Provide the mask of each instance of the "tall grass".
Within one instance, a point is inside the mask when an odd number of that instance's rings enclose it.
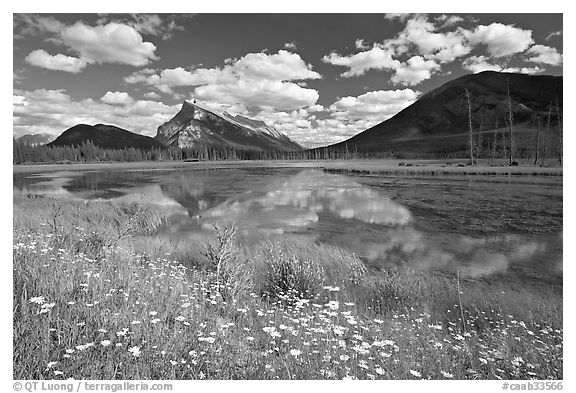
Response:
[[[562,379],[562,296],[541,288],[511,289],[501,284],[467,280],[461,281],[461,306],[458,300],[457,284],[453,275],[394,268],[371,271],[354,254],[338,248],[306,241],[263,242],[250,248],[237,243],[234,228],[217,228],[213,243],[183,245],[149,236],[162,222],[162,213],[142,205],[117,205],[100,202],[86,203],[16,195],[14,201],[13,317],[14,379],[232,379],[334,379],[479,378]]]

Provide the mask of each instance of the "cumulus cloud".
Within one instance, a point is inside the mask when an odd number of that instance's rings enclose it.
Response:
[[[475,73],[486,71],[509,72],[518,73],[529,74],[533,74],[540,73],[546,70],[537,66],[533,67],[508,67],[495,63],[490,62],[488,57],[480,55],[482,56],[472,56],[467,59],[463,62],[463,67],[466,69]]]
[[[134,73],[125,78],[126,83],[142,83],[152,86],[165,93],[171,93],[173,87],[182,86],[197,86],[194,91],[194,97],[213,103],[232,105],[242,105],[248,107],[271,107],[282,110],[298,108],[315,104],[319,97],[318,92],[314,89],[305,88],[301,80],[320,79],[322,75],[312,70],[312,66],[308,64],[298,55],[281,49],[277,54],[255,53],[250,53],[238,59],[229,60],[223,67],[207,69],[205,68],[187,69],[180,67],[158,71],[147,69]]]
[[[500,65],[489,62],[489,57],[481,55],[479,56],[472,56],[466,59],[463,63],[463,67],[468,70],[474,72],[472,73],[477,73],[485,71],[499,71],[503,68]]]
[[[73,73],[79,73],[86,67],[87,63],[81,59],[64,55],[63,54],[51,55],[43,49],[38,49],[31,52],[25,59],[26,62],[31,65],[52,70],[58,70]]]
[[[360,52],[356,54],[347,56],[342,56],[334,52],[321,58],[323,62],[334,65],[347,67],[349,70],[343,73],[341,76],[346,77],[359,76],[364,74],[369,70],[377,70],[394,69],[400,66],[400,61],[393,59],[394,50],[388,49],[384,49],[375,45],[373,48],[367,51]]]
[[[62,42],[72,50],[80,55],[80,58],[87,63],[113,63],[126,64],[134,66],[142,66],[148,64],[149,61],[159,59],[154,53],[156,46],[149,42],[143,42],[142,36],[132,27],[125,25],[111,22],[105,25],[89,26],[81,22],[77,23],[62,30],[61,35]]]
[[[154,101],[133,101],[124,105],[113,105],[91,99],[75,100],[62,89],[56,90],[39,89],[31,91],[14,90],[13,119],[14,135],[21,135],[33,133],[48,133],[54,135],[58,135],[65,130],[79,123],[90,124],[104,123],[115,125],[128,130],[151,136],[155,135],[157,127],[175,115],[179,109],[178,105],[170,106]]]
[[[406,107],[412,104],[416,99],[419,94],[411,89],[388,90],[372,91],[356,97],[352,96],[343,97],[339,99],[329,107],[335,117],[342,119],[368,119],[372,121],[379,122],[383,121],[391,117]]]
[[[140,33],[146,35],[150,35],[160,37],[165,40],[172,39],[176,31],[186,31],[183,24],[184,20],[194,17],[194,14],[162,14],[161,16],[157,14],[151,14],[136,13],[132,14],[102,14],[96,24],[106,24],[112,22],[120,23],[128,25],[132,27]]]
[[[531,62],[538,63],[547,64],[555,66],[562,64],[562,55],[558,52],[556,48],[551,47],[543,45],[534,45],[526,52],[532,56],[527,60]]]
[[[272,107],[278,109],[293,109],[315,104],[319,97],[318,91],[311,89],[305,89],[292,82],[288,82],[264,80],[257,81],[241,79],[233,83],[218,84],[206,85],[197,87],[194,91],[194,96],[204,100],[230,104],[241,103],[246,106],[251,107]]]
[[[284,49],[295,50],[297,47],[296,42],[292,41],[293,42],[288,42],[284,44]]]
[[[162,98],[161,97],[160,95],[155,92],[148,92],[143,95],[143,96],[147,98],[158,99]]]
[[[455,25],[460,22],[465,21],[462,17],[454,15],[449,16],[445,14],[439,16],[434,18],[435,21],[441,23],[440,29],[448,27]]]
[[[32,14],[13,14],[13,22],[14,32],[16,36],[29,35],[37,35],[45,33],[59,33],[64,28],[64,24],[51,16],[49,17]]]
[[[523,52],[534,43],[531,30],[524,30],[510,25],[506,25],[499,23],[493,23],[487,26],[485,25],[479,25],[473,31],[463,30],[465,36],[472,45],[486,45],[486,49],[491,56],[496,57],[500,57],[509,56],[514,54]]]
[[[442,33],[435,32],[436,28],[433,23],[429,22],[426,16],[418,16],[407,21],[404,30],[400,32],[396,38],[387,41],[385,45],[394,47],[398,53],[405,53],[412,47],[417,48],[417,54],[425,56],[431,59],[436,59],[444,63],[453,61],[458,57],[464,56],[469,53],[471,49],[465,41],[465,37],[460,30]]]
[[[105,103],[115,105],[124,105],[132,103],[135,100],[126,92],[114,92],[108,91],[100,100]]]
[[[440,65],[433,60],[426,60],[421,56],[413,56],[400,66],[397,68],[395,73],[391,79],[393,83],[407,85],[415,85],[425,80],[430,79],[433,72],[440,70]]]

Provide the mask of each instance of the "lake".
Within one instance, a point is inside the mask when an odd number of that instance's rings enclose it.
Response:
[[[526,279],[557,285],[562,285],[562,231],[563,218],[562,177],[504,176],[423,176],[344,175],[327,173],[319,169],[246,167],[230,169],[188,168],[143,169],[62,170],[21,173],[14,173],[14,190],[69,199],[135,201],[144,201],[165,209],[169,216],[169,224],[156,235],[184,241],[191,239],[206,241],[212,238],[214,225],[237,225],[240,238],[246,245],[264,239],[303,237],[349,249],[356,253],[371,266],[378,267],[384,264],[407,264],[420,269],[455,271],[468,278],[496,278],[521,282]]]

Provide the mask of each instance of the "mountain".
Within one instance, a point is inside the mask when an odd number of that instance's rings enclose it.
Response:
[[[44,145],[54,140],[56,137],[53,135],[45,133],[40,133],[42,134],[27,134],[20,137],[16,139],[18,142],[22,142],[29,145],[35,146],[40,145]]]
[[[198,103],[192,103],[184,101],[181,109],[172,119],[158,127],[157,135],[154,137],[157,141],[167,146],[186,148],[196,148],[206,146],[234,148],[238,150],[276,150],[283,151],[304,150],[301,146],[280,132],[260,121],[241,116],[234,116],[226,112],[221,114]]]
[[[487,71],[457,78],[423,95],[415,102],[391,118],[345,141],[330,146],[329,148],[355,150],[362,152],[399,152],[414,151],[431,153],[467,150],[469,121],[466,88],[469,92],[472,112],[473,129],[487,136],[484,141],[492,140],[495,130],[506,128],[505,119],[508,109],[508,97],[507,86],[509,86],[514,124],[519,134],[519,143],[530,144],[531,121],[539,117],[546,121],[551,102],[553,109],[552,122],[556,122],[555,110],[556,102],[562,109],[563,77],[544,75],[541,76]]]
[[[160,149],[165,148],[162,144],[152,138],[131,132],[115,126],[101,124],[93,125],[79,124],[68,129],[52,142],[47,145],[52,146],[69,146],[80,145],[84,142],[90,141],[95,145],[104,148],[111,149],[136,148],[148,150],[153,148]]]

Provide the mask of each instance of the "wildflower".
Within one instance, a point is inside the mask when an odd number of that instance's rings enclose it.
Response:
[[[343,361],[347,361],[351,358],[347,355],[340,355],[339,359]]]
[[[206,342],[210,344],[213,344],[215,342],[215,338],[213,337],[200,337],[199,336],[198,341],[202,342]]]
[[[338,310],[339,308],[339,302],[337,301],[329,301],[326,305],[326,307],[328,307],[332,310]]]
[[[56,361],[52,361],[48,363],[47,364],[47,370],[51,368],[58,363]]]
[[[63,375],[63,372],[58,370],[55,370],[54,373],[56,375]]]
[[[410,374],[414,376],[415,377],[419,378],[421,377],[421,373],[417,371],[413,370],[409,370]]]
[[[160,322],[160,319],[156,318],[154,320],[153,318],[150,322],[153,324],[157,324],[156,323]]]
[[[181,316],[178,316],[174,319],[177,321],[181,322],[185,320],[186,319],[185,317],[180,315]]]
[[[131,322],[132,325],[136,325],[141,323],[141,321],[137,320],[135,320]]]
[[[38,304],[40,305],[44,303],[45,302],[45,298],[43,296],[39,296],[37,297],[33,297],[29,299],[29,302],[32,303]]]
[[[124,345],[121,343],[116,343],[115,346],[117,347],[121,347]]]
[[[140,348],[137,346],[136,346],[129,348],[127,351],[131,353],[133,357],[139,357],[141,353]]]
[[[295,357],[300,356],[302,352],[299,350],[295,349],[291,349],[290,351],[290,355],[294,356]]]
[[[441,370],[441,374],[446,378],[453,378],[454,376],[453,374],[442,371]]]
[[[150,316],[154,316],[158,314],[157,313],[156,311],[150,311],[149,314]]]
[[[110,345],[111,343],[111,341],[109,340],[102,340],[101,343],[102,346],[106,347]]]
[[[107,330],[105,329],[98,329],[97,331],[101,333],[107,333]]]
[[[479,358],[479,361],[484,364],[487,364],[488,362],[487,360],[483,358]]]
[[[250,336],[249,335],[246,339],[249,341],[254,341],[254,337]]]

